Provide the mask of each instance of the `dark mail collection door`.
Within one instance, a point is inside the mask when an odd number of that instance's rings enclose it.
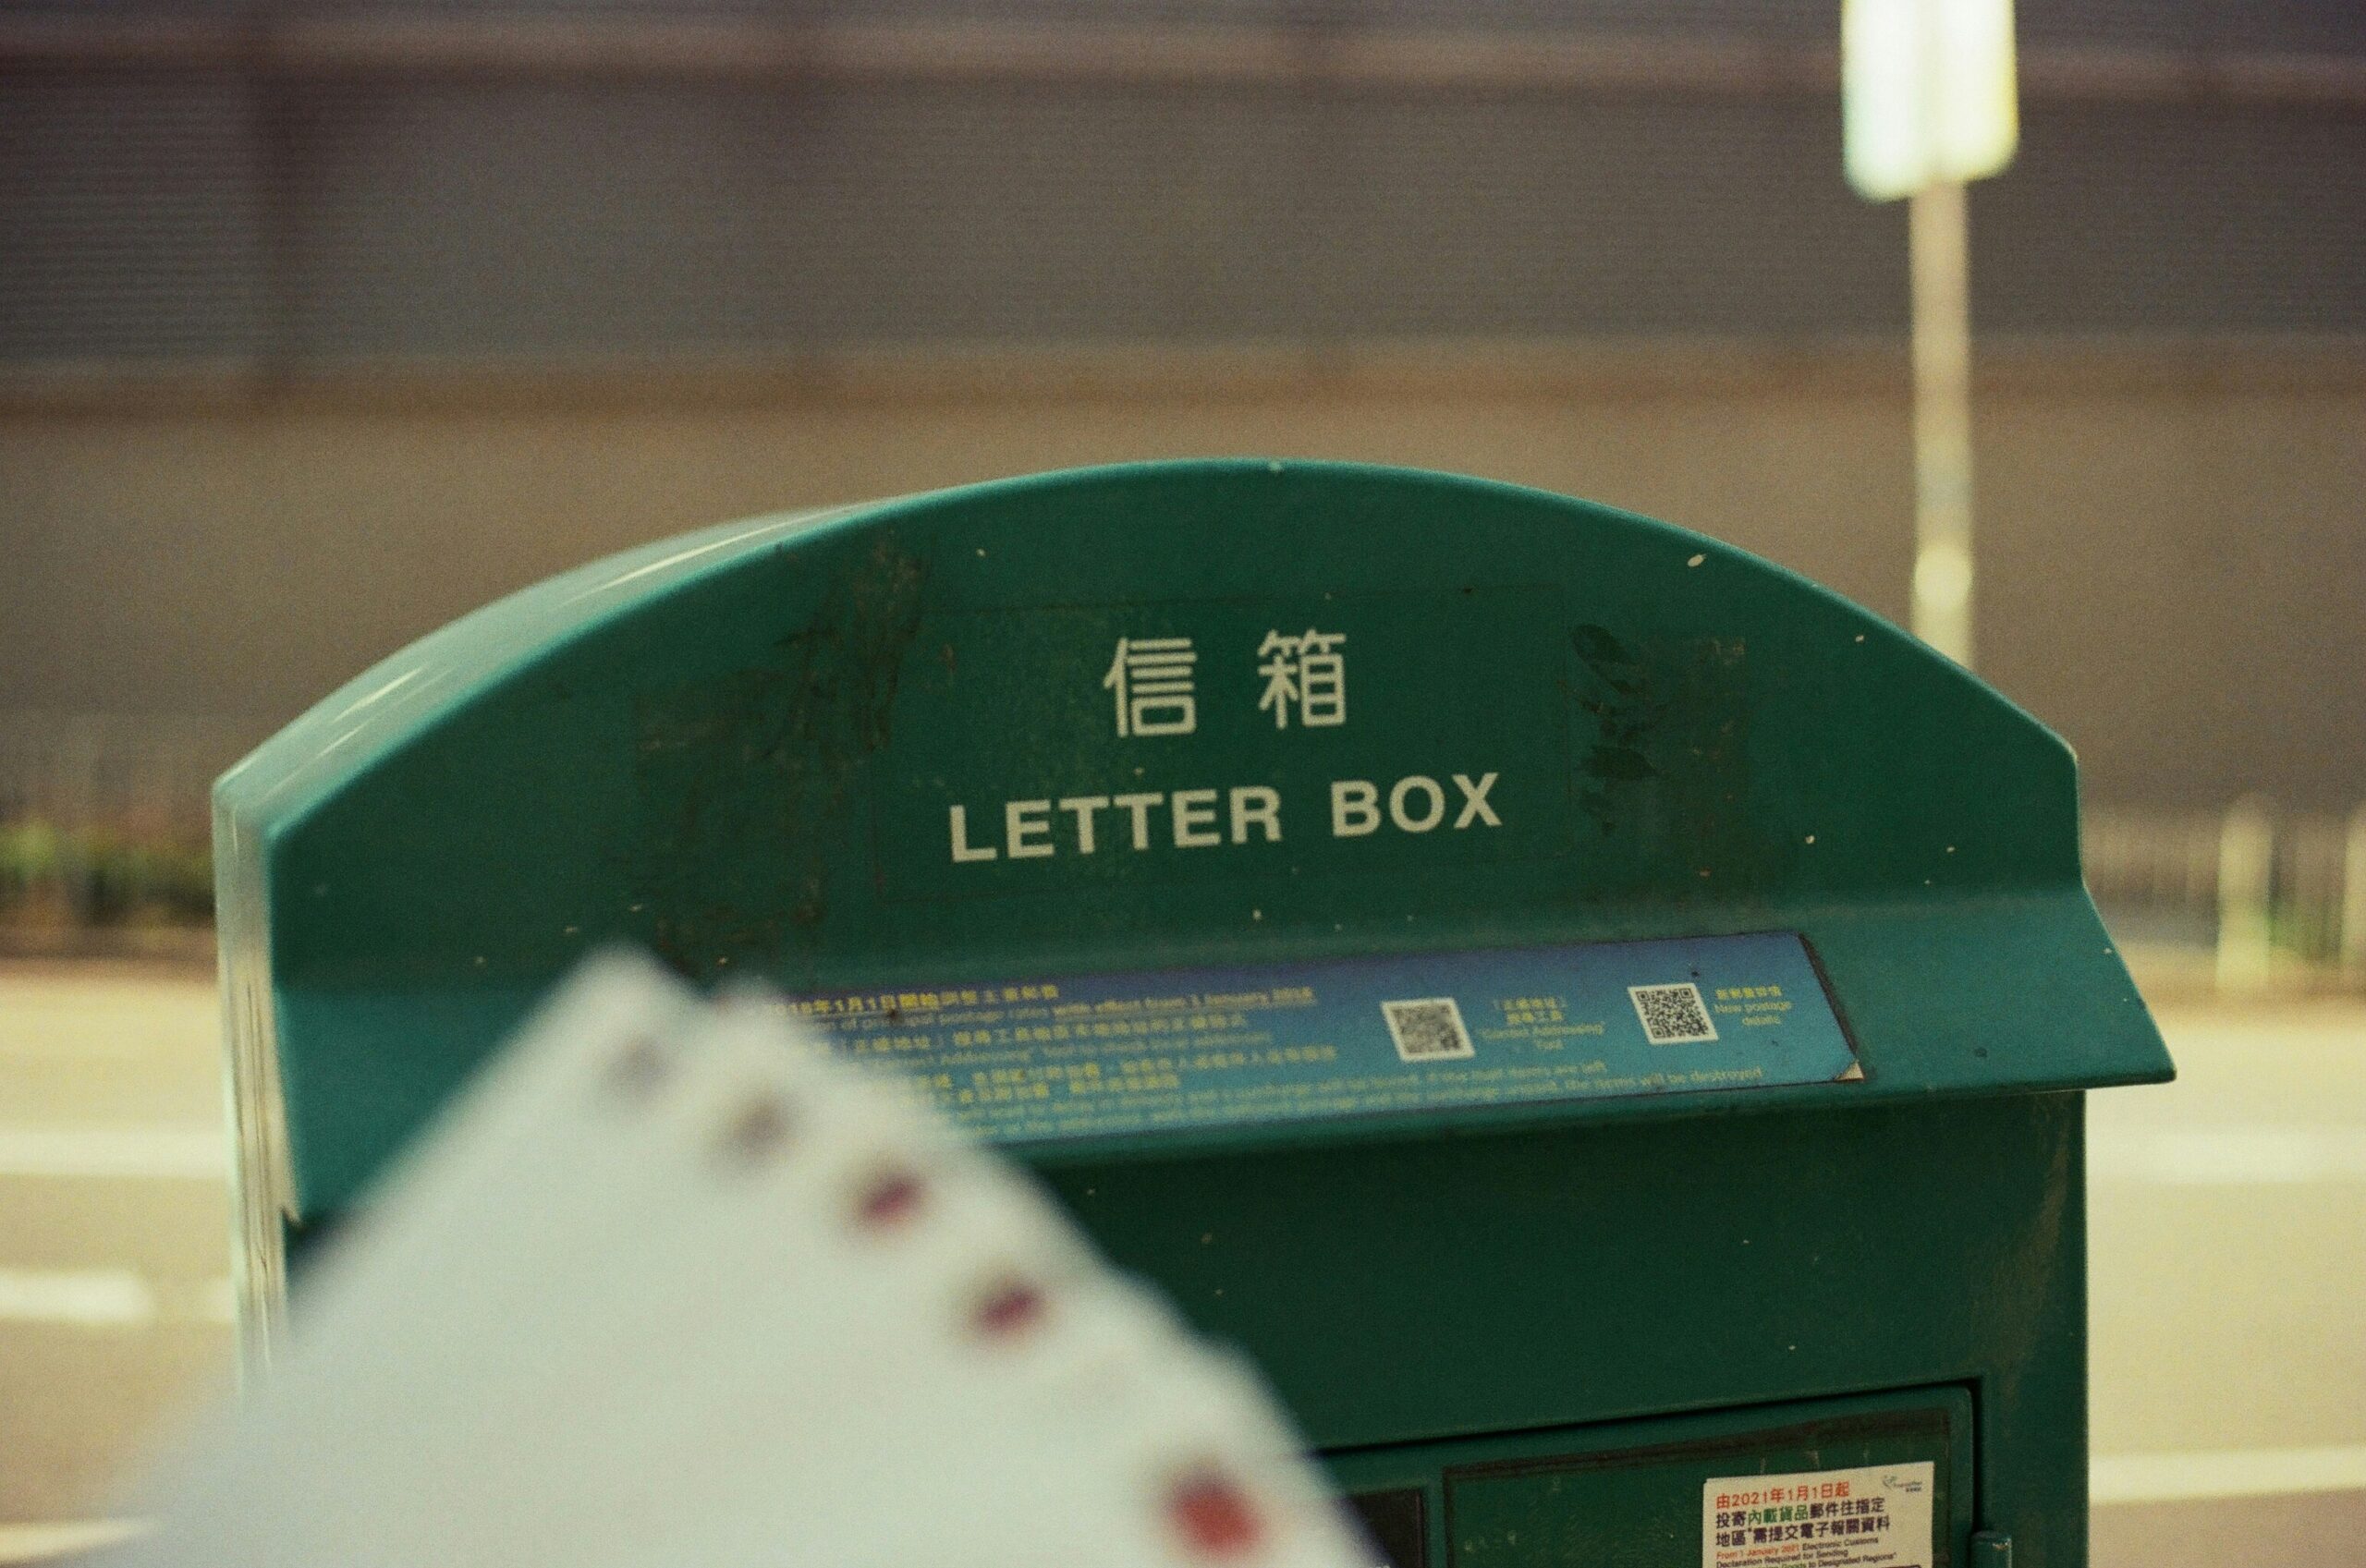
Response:
[[[1971,1399],[1964,1388],[1938,1388],[1334,1454],[1330,1464],[1390,1568],[1945,1568],[1963,1562],[1973,1523]]]

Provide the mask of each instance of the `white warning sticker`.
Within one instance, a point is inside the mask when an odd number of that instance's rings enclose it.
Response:
[[[1927,1462],[1772,1476],[1712,1477],[1703,1484],[1701,1568],[1932,1568],[1935,1553],[1933,1495],[1936,1465]]]

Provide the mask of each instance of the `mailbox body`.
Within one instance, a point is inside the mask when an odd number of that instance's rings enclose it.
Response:
[[[323,1232],[552,980],[603,942],[634,940],[701,981],[755,976],[801,999],[848,1044],[937,1079],[940,1100],[1035,1166],[1109,1254],[1253,1357],[1393,1550],[1432,1563],[1714,1563],[1732,1478],[1910,1472],[1938,1562],[1963,1562],[1975,1529],[2009,1534],[2024,1565],[2085,1562],[2083,1091],[2166,1077],[2168,1059],[2081,886],[2068,749],[1968,674],[1813,585],[1702,537],[1586,504],[1475,480],[1344,466],[1242,461],[1096,469],[721,529],[594,565],[487,608],[364,674],[223,779],[216,798],[226,992],[241,1145],[241,1296],[251,1348],[268,1350],[287,1247]],[[991,1021],[1044,1057],[1139,1073],[1067,1120],[1012,1100],[920,1003],[1026,987],[1046,1005]],[[1464,994],[1468,1055],[1419,1061],[1362,1005],[1304,1008],[1260,1037],[1255,1004],[1326,989],[1350,965]],[[1738,1076],[1688,1080],[1622,980],[1551,980],[1633,960],[1635,983],[1694,975]],[[1131,990],[1262,999],[1174,1017],[1168,1033],[1067,1041],[1053,999],[1116,974]],[[1774,942],[1813,972],[1783,987],[1716,986],[1701,967]]]

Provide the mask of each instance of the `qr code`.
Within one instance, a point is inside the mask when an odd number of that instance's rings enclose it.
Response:
[[[1689,982],[1628,988],[1649,1042],[1654,1045],[1711,1041],[1719,1039],[1697,985]]]
[[[1399,1057],[1406,1062],[1444,1060],[1473,1057],[1476,1051],[1453,998],[1386,1001],[1381,1006]]]

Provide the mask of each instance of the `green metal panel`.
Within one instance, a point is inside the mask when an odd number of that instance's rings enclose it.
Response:
[[[370,671],[260,750],[217,788],[224,944],[241,1118],[252,1296],[269,1297],[276,1207],[306,1228],[330,1222],[549,983],[592,946],[628,938],[702,979],[755,974],[792,991],[1752,931],[1799,931],[1817,957],[1865,1077],[1731,1093],[1541,1102],[1140,1133],[1023,1147],[1107,1248],[1254,1353],[1325,1448],[1417,1442],[1906,1388],[1962,1387],[1976,1407],[1978,1516],[2039,1565],[2083,1561],[2083,1270],[2079,1089],[2166,1077],[2168,1059],[2079,882],[2073,760],[2034,720],[1894,628],[1775,566],[1651,520],[1496,483],[1355,467],[1244,462],[1144,466],[1056,475],[716,529],[585,567],[482,610]],[[1489,773],[1498,825],[1340,834],[1323,802],[1333,783]],[[1263,706],[1257,647],[1274,630],[1340,636],[1349,662],[1344,723],[1286,724]],[[1130,639],[1184,638],[1200,655],[1189,733],[1118,733],[1123,697],[1103,682]],[[1010,801],[1156,794],[1159,830],[1129,841],[1114,808],[1091,856],[1065,825],[1033,837]],[[1176,792],[1271,791],[1281,830],[1189,834]]]
[[[2014,1530],[2029,1562],[2082,1563],[2086,1477],[2083,1173],[2080,1097],[2060,1095],[1727,1116],[1276,1149],[1221,1159],[1115,1161],[1055,1173],[1055,1188],[1122,1265],[1160,1282],[1207,1331],[1250,1347],[1317,1444],[1336,1451],[1944,1384],[1971,1392],[1981,1523]]]

